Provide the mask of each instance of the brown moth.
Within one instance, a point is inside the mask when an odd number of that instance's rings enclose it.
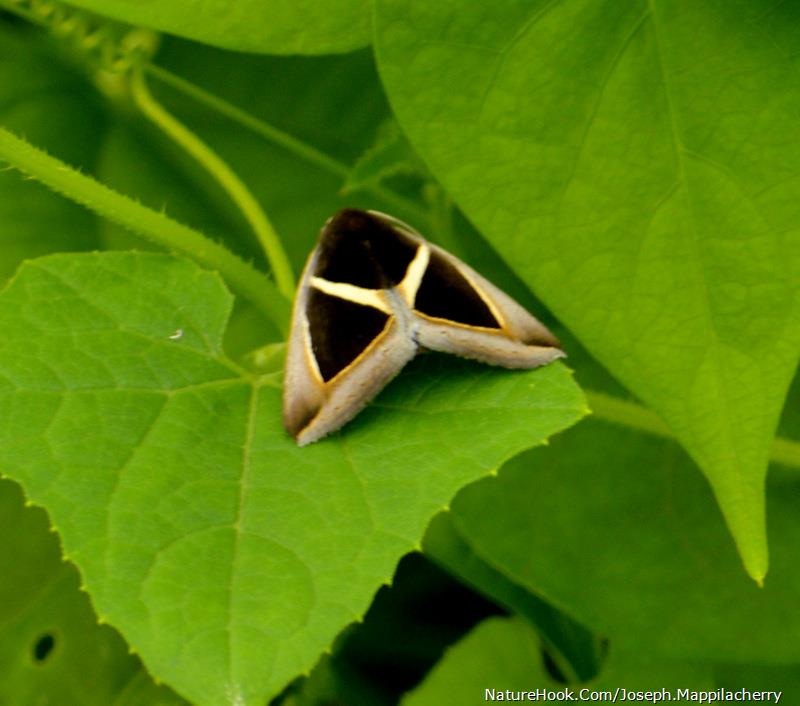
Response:
[[[508,368],[534,368],[565,356],[557,339],[523,307],[453,255],[427,241],[407,224],[379,212],[345,209],[327,221],[305,267],[296,296],[286,359],[283,404],[283,424],[301,447],[335,431],[354,417],[422,349],[441,351]]]

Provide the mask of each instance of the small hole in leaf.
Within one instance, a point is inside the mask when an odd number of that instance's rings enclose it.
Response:
[[[44,662],[51,653],[55,646],[55,639],[52,634],[46,633],[39,638],[35,643],[33,647],[33,657],[35,661],[39,663]]]

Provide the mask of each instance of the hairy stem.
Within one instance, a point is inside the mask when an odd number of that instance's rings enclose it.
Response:
[[[0,127],[0,159],[73,201],[143,237],[147,238],[168,250],[185,254],[205,266],[218,270],[234,290],[252,302],[272,320],[284,334],[288,330],[289,302],[266,275],[259,272],[226,249],[195,230],[141,204],[107,187]]]

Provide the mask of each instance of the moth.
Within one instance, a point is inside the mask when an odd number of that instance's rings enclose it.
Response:
[[[301,447],[318,440],[349,422],[421,349],[441,351],[508,368],[534,368],[565,356],[557,339],[519,304],[456,257],[426,240],[407,224],[380,212],[344,209],[327,221],[304,269],[295,300],[285,367],[283,402],[283,425]]]

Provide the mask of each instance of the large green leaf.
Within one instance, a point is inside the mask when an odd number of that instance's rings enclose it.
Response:
[[[458,704],[462,706],[476,706],[494,701],[533,701],[570,702],[579,700],[589,702],[612,701],[611,697],[632,701],[645,701],[646,692],[652,692],[646,701],[654,704],[653,695],[659,696],[664,688],[675,695],[675,689],[708,690],[713,683],[709,668],[684,663],[654,662],[633,655],[613,651],[602,673],[592,680],[581,684],[565,685],[556,681],[546,672],[538,637],[523,619],[492,618],[481,623],[465,638],[451,649],[420,686],[402,701],[402,706],[438,706],[442,704]],[[520,698],[518,692],[534,693],[538,698]],[[611,692],[605,699],[602,692]]]
[[[586,681],[598,672],[604,650],[600,639],[532,592],[512,582],[502,573],[480,558],[464,540],[454,526],[450,513],[440,513],[430,524],[425,535],[423,547],[426,554],[453,574],[510,611],[525,617],[535,628],[540,638],[546,647],[550,658],[562,674],[575,681]]]
[[[151,706],[176,706],[186,703],[165,688],[156,686],[116,632],[107,626],[98,626],[87,596],[80,592],[76,569],[61,560],[57,537],[49,531],[46,515],[41,509],[25,507],[20,487],[6,479],[0,482],[0,536],[2,540],[0,557],[0,654],[0,705],[9,706],[28,704],[68,704],[76,706],[95,706],[147,704]],[[129,699],[135,692],[138,702]]]
[[[200,0],[174,0],[170,2],[131,3],[124,0],[70,0],[69,4],[134,25],[162,31],[228,49],[276,54],[318,54],[343,52],[368,45],[370,37],[370,7],[366,0],[227,0],[211,3]]]
[[[362,615],[375,588],[389,579],[399,556],[418,545],[427,522],[461,486],[491,471],[514,453],[538,443],[582,417],[586,406],[566,367],[557,363],[536,371],[510,372],[432,354],[416,362],[341,434],[306,448],[298,448],[280,426],[280,389],[269,378],[256,381],[230,363],[219,347],[232,299],[217,277],[181,260],[150,254],[109,253],[45,258],[25,265],[0,297],[0,469],[22,483],[31,500],[46,507],[62,537],[65,554],[78,565],[99,615],[120,629],[154,674],[200,705],[260,704],[298,673],[308,669],[341,628]]]
[[[800,125],[800,87],[789,58],[798,37],[795,5],[745,0],[640,0],[622,3],[611,0],[504,0],[494,3],[428,2],[424,0],[376,0],[377,60],[398,119],[421,155],[488,239],[609,370],[664,417],[711,482],[749,573],[761,581],[767,568],[763,491],[769,447],[800,348]]]
[[[548,448],[531,451],[509,462],[496,477],[466,487],[453,501],[451,515],[455,526],[472,550],[508,578],[560,608],[625,651],[677,659],[763,663],[800,663],[800,615],[796,609],[800,580],[797,549],[800,544],[800,516],[797,511],[800,484],[795,472],[776,467],[768,484],[773,564],[764,588],[759,588],[742,573],[708,487],[676,443],[590,419],[554,441]]]

